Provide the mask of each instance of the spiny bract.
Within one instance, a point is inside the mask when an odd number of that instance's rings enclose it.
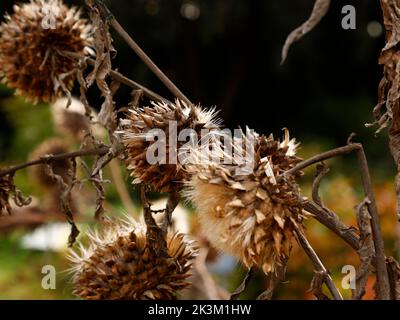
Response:
[[[104,234],[92,233],[90,246],[86,249],[81,245],[80,249],[81,253],[71,252],[70,259],[73,265],[71,269],[73,276],[74,294],[84,299],[97,300],[101,299],[112,300],[152,300],[156,299],[166,300],[175,299],[179,291],[188,286],[187,279],[190,275],[192,261],[196,253],[191,241],[186,240],[182,234],[167,234],[167,244],[168,256],[158,255],[148,241],[146,237],[146,227],[131,220],[127,221],[110,222]]]
[[[127,157],[126,161],[132,176],[136,178],[133,183],[137,184],[142,182],[150,184],[157,191],[171,192],[181,189],[188,176],[178,158],[179,150],[186,142],[178,141],[178,135],[185,129],[192,129],[194,134],[200,139],[202,129],[208,133],[212,134],[213,130],[218,129],[219,125],[214,109],[205,110],[193,105],[189,106],[185,103],[178,100],[174,103],[153,103],[153,107],[137,108],[130,109],[127,119],[123,121],[122,139],[127,151]],[[149,149],[154,147],[155,140],[153,135],[163,136],[160,140],[156,141],[159,145],[164,144],[164,155],[157,154],[158,161],[150,161],[149,156],[154,155],[154,150]],[[172,138],[175,145],[170,144]],[[177,136],[173,137],[173,131]]]
[[[191,164],[187,168],[192,175],[185,195],[196,205],[200,223],[205,234],[216,248],[234,256],[244,263],[245,267],[259,266],[266,274],[276,271],[277,266],[281,265],[290,253],[294,225],[301,224],[303,216],[298,194],[299,190],[293,176],[286,179],[278,179],[279,175],[291,168],[301,160],[295,156],[297,146],[294,140],[290,140],[287,130],[284,142],[275,141],[273,137],[260,136],[250,131],[245,135],[242,131],[242,137],[232,139],[231,143],[238,157],[227,154],[222,145],[217,144],[210,153],[220,157],[219,161],[204,161],[203,156],[208,150],[193,150]],[[240,171],[246,164],[250,164],[250,171]],[[230,164],[223,164],[227,159]],[[244,144],[247,148],[245,154]]]

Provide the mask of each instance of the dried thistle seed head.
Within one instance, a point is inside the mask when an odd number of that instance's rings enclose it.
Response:
[[[88,47],[92,45],[92,39],[89,32],[91,28],[81,16],[80,11],[75,7],[70,8],[63,4],[61,0],[30,0],[29,3],[14,5],[14,14],[5,16],[5,20],[0,26],[0,76],[9,87],[15,88],[17,93],[35,102],[40,101],[49,102],[72,89],[75,78],[75,72],[78,67],[77,61],[67,57],[62,53],[67,52],[83,56]]]
[[[36,160],[48,155],[55,155],[69,152],[68,151],[68,146],[62,139],[58,138],[51,138],[46,140],[41,144],[30,154],[29,158],[32,160]],[[58,187],[49,174],[47,168],[45,164],[41,164],[34,166],[30,167],[30,174],[33,181],[38,183],[42,188],[48,190],[53,189]],[[52,161],[49,163],[55,175],[60,175],[63,179],[65,183],[69,183],[71,179],[68,171],[72,170],[72,165],[69,159],[65,159],[63,160]]]
[[[110,224],[106,229],[104,234],[94,233],[90,234],[91,244],[87,249],[80,245],[80,254],[72,251],[70,257],[72,265],[71,271],[73,275],[72,280],[74,287],[74,294],[84,299],[100,300],[171,300],[177,297],[178,292],[189,285],[187,281],[193,258],[196,254],[191,242],[186,240],[182,234],[167,234],[167,244],[168,256],[163,256],[156,253],[146,238],[146,226],[132,221],[119,221]]]
[[[243,148],[239,144],[255,140],[250,149],[255,153],[249,153],[240,158],[231,158],[231,154],[225,154],[221,146],[214,146],[213,151],[233,161],[231,165],[215,162],[195,162],[186,168],[192,175],[186,195],[196,205],[201,227],[213,246],[234,256],[243,262],[246,267],[258,266],[267,274],[274,271],[288,257],[291,250],[292,232],[295,224],[301,225],[303,216],[298,194],[299,190],[294,177],[283,180],[277,179],[278,175],[291,168],[301,160],[295,156],[296,146],[295,140],[290,140],[287,131],[283,142],[274,140],[273,136],[267,137],[251,133],[251,137],[243,135],[242,141],[232,141],[235,150]],[[243,164],[242,160],[249,161],[254,160],[251,172],[236,171]],[[200,154],[207,151],[201,149],[196,152]]]
[[[0,215],[4,214],[5,213],[11,214],[11,206],[9,202],[9,199],[11,191],[12,186],[8,175],[3,177],[0,177]],[[0,166],[0,172],[2,168]]]
[[[182,186],[182,182],[188,179],[188,175],[182,168],[178,155],[182,146],[188,142],[179,141],[177,137],[185,129],[191,129],[196,136],[200,141],[201,132],[211,132],[219,127],[220,122],[216,118],[216,113],[214,109],[204,110],[197,106],[188,106],[183,102],[176,100],[175,104],[163,103],[153,103],[153,107],[137,108],[130,109],[127,119],[123,121],[122,139],[127,152],[127,164],[132,176],[136,178],[133,183],[136,184],[143,182],[149,184],[157,191],[161,191],[170,192],[175,190],[179,190]],[[160,148],[155,152],[155,141]],[[174,131],[177,136],[172,138],[171,132]],[[175,145],[170,145],[171,141],[170,137],[174,141]]]

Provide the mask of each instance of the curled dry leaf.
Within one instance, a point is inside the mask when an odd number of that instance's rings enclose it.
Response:
[[[104,21],[101,16],[100,10],[94,0],[87,0],[86,3],[89,10],[89,14],[91,21],[95,27],[94,40],[96,55],[96,59],[94,69],[88,76],[86,80],[89,88],[95,81],[105,100],[99,113],[99,122],[106,128],[112,131],[116,130],[116,117],[114,112],[113,91],[107,83],[106,79],[110,73],[112,68],[111,57],[111,53],[116,52],[112,45],[112,40],[109,31],[108,21]]]
[[[388,257],[387,259],[386,257],[386,263],[388,271],[390,284],[391,284],[391,299],[398,300],[400,300],[400,266],[398,262],[392,257]]]
[[[12,209],[9,200],[12,195],[14,202],[16,206],[21,207],[29,205],[32,202],[30,197],[26,198],[22,195],[21,191],[17,189],[14,183],[13,179],[13,175],[6,175],[0,178],[0,216],[4,213],[11,214]]]
[[[312,30],[321,20],[326,14],[328,12],[331,0],[316,0],[311,14],[308,20],[299,27],[292,31],[287,38],[282,50],[282,56],[281,65],[285,62],[289,49],[293,43],[299,40]]]
[[[66,183],[63,178],[63,177],[55,173],[52,165],[47,163],[46,166],[46,171],[49,176],[56,182],[60,191],[60,199],[62,211],[63,211],[69,224],[71,225],[71,232],[69,236],[68,242],[68,246],[71,247],[75,242],[77,237],[80,233],[74,221],[73,211],[71,207],[71,193],[76,181],[76,161],[73,157],[70,161],[71,161],[72,167],[69,173],[71,179],[71,183]]]
[[[365,293],[365,287],[367,283],[369,274],[370,266],[375,254],[374,245],[372,238],[372,235],[370,223],[370,216],[367,207],[369,200],[365,199],[362,203],[357,206],[357,221],[360,231],[360,245],[358,251],[357,251],[361,261],[361,264],[356,273],[357,274],[356,283],[356,288],[353,292],[353,299],[356,300],[362,299]]]
[[[0,215],[6,212],[11,215],[11,206],[9,202],[9,196],[11,192],[12,188],[11,185],[10,176],[5,176],[0,178]]]
[[[310,290],[318,300],[330,300],[328,296],[327,295],[323,293],[323,291],[322,287],[325,282],[328,275],[329,274],[325,271],[315,271],[314,276],[311,282]]]
[[[377,133],[389,125],[389,144],[391,152],[396,164],[398,173],[396,177],[396,190],[398,201],[397,214],[400,221],[400,106],[399,102],[400,82],[400,53],[398,49],[400,40],[400,28],[398,27],[400,19],[400,3],[396,0],[381,0],[381,5],[383,13],[384,23],[386,30],[386,42],[385,46],[382,50],[379,60],[379,64],[383,65],[383,77],[378,88],[378,102],[373,111],[375,122],[373,125],[378,125]],[[371,126],[371,124],[366,125]]]
[[[239,286],[231,295],[230,301],[231,300],[235,300],[239,299],[240,295],[245,291],[247,286],[250,281],[253,274],[255,270],[253,267],[249,269],[244,278]]]

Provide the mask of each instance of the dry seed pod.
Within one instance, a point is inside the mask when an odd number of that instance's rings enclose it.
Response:
[[[35,160],[47,155],[55,155],[69,152],[68,151],[68,146],[62,139],[58,138],[51,138],[46,140],[41,144],[33,151],[29,157],[31,160]],[[43,189],[50,190],[57,188],[56,184],[47,172],[46,165],[42,164],[30,167],[30,171],[31,177],[33,181],[38,183]],[[69,159],[53,161],[50,164],[50,165],[56,175],[60,175],[63,179],[65,183],[69,183],[71,179],[68,173],[72,169],[72,165]]]
[[[193,259],[196,253],[191,242],[186,240],[182,234],[167,234],[167,248],[169,257],[158,255],[148,243],[146,236],[146,226],[132,221],[124,221],[112,222],[106,229],[104,234],[93,233],[90,235],[91,243],[87,249],[82,246],[80,248],[81,253],[71,252],[70,259],[73,266],[70,270],[73,274],[72,280],[74,287],[74,294],[83,299],[96,300],[168,300],[175,299],[179,291],[189,286],[187,280]]]
[[[240,141],[232,141],[234,148],[243,150],[240,145],[244,142],[248,144],[252,141],[251,148],[254,152],[245,154],[242,158],[232,158],[231,154],[226,154],[222,147],[214,146],[213,151],[223,155],[220,163],[201,161],[201,157],[207,150],[195,150],[194,155],[199,154],[198,159],[191,159],[192,164],[186,168],[192,175],[186,195],[196,206],[201,226],[205,234],[216,248],[235,256],[249,268],[254,265],[260,267],[267,274],[275,271],[278,266],[288,257],[291,250],[292,232],[295,224],[301,225],[302,217],[302,211],[298,198],[298,187],[293,177],[280,181],[277,176],[291,168],[301,160],[295,156],[297,146],[294,140],[290,140],[287,130],[284,142],[275,141],[273,137],[258,136],[255,132],[246,137],[243,132]],[[244,173],[236,170],[245,163],[252,163],[251,172]],[[232,160],[232,164],[223,164],[222,160]]]
[[[127,157],[126,161],[132,176],[136,178],[133,183],[136,184],[143,182],[149,184],[157,191],[161,191],[170,192],[178,190],[182,187],[182,182],[188,179],[187,173],[183,170],[177,155],[180,149],[186,142],[177,141],[175,146],[170,146],[170,132],[176,128],[176,134],[178,135],[185,129],[192,129],[200,140],[202,128],[206,131],[211,132],[219,127],[219,122],[216,118],[216,113],[214,109],[204,110],[197,106],[189,106],[178,100],[174,104],[162,103],[153,103],[153,107],[137,108],[130,109],[127,119],[123,121],[122,139],[127,151]],[[151,163],[148,158],[148,150],[155,144],[151,136],[158,132],[163,133],[163,139],[157,142],[164,144],[165,148],[165,152],[164,157],[155,163]]]
[[[24,96],[34,102],[42,101],[49,102],[60,96],[67,91],[71,90],[75,79],[75,71],[78,66],[76,61],[64,56],[63,52],[73,53],[83,56],[92,44],[90,33],[91,26],[87,24],[86,20],[82,19],[80,11],[75,7],[70,8],[63,4],[61,0],[32,0],[28,3],[14,5],[14,13],[10,15],[6,14],[5,21],[0,26],[0,76],[9,87],[17,89],[17,94]]]

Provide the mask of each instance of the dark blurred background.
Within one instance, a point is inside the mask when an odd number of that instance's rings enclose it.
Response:
[[[352,1],[348,0],[333,1],[330,11],[315,30],[293,46],[284,65],[280,67],[280,55],[282,46],[288,33],[306,20],[314,4],[311,0],[248,1],[228,0],[199,0],[195,1],[179,0],[107,0],[108,5],[121,23],[146,51],[172,79],[190,99],[205,106],[217,106],[228,127],[249,126],[263,133],[273,132],[280,135],[282,127],[288,127],[294,135],[303,141],[323,140],[330,145],[343,144],[350,132],[356,131],[367,144],[373,137],[373,130],[364,128],[364,124],[372,120],[371,111],[376,101],[377,86],[382,73],[376,62],[384,40],[384,33],[376,33],[376,21],[381,21],[379,2],[375,0]],[[115,46],[118,51],[114,66],[133,79],[166,96],[171,97],[164,87],[119,37],[115,36]],[[354,5],[357,11],[357,30],[343,30],[341,26],[341,8],[348,4]],[[13,131],[5,117],[1,116],[0,155],[7,152],[7,137]],[[373,142],[374,150],[370,150],[372,158],[382,158],[382,154],[387,152],[384,143]],[[1,0],[0,14],[12,11],[13,0]],[[120,92],[121,103],[129,99],[129,89],[124,87]],[[99,105],[98,92],[91,92],[91,100],[94,105]],[[2,99],[13,92],[3,90],[1,94]],[[83,0],[66,2],[82,4]]]

